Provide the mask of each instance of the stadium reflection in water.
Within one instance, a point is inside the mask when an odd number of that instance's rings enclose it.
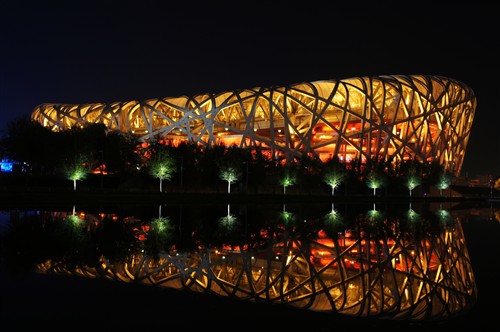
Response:
[[[75,275],[93,278],[108,278],[118,282],[137,283],[236,298],[246,301],[278,303],[303,309],[353,316],[415,321],[444,320],[460,314],[474,306],[477,299],[476,284],[459,217],[439,207],[432,209],[425,205],[417,208],[386,206],[383,211],[376,206],[345,205],[338,209],[333,205],[286,205],[198,207],[151,207],[152,214],[146,215],[107,212],[85,213],[79,210],[63,212],[11,212],[11,224],[5,237],[7,245],[7,261],[12,266],[23,259],[25,268],[30,265],[36,272]]]

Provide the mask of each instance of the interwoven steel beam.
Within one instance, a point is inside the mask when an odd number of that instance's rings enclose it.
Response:
[[[118,130],[139,136],[144,141],[163,139],[175,145],[183,141],[205,145],[223,144],[244,147],[262,147],[274,158],[283,158],[289,161],[304,154],[317,155],[324,161],[334,156],[345,162],[353,160],[381,159],[387,161],[414,159],[421,161],[436,161],[458,176],[462,166],[476,108],[475,94],[467,85],[454,79],[438,76],[412,75],[393,75],[394,76],[358,77],[340,80],[326,80],[287,86],[258,87],[214,94],[200,94],[193,97],[170,97],[137,101],[72,105],[68,104],[41,104],[33,110],[32,119],[54,130],[62,130],[91,123],[103,123],[111,130]]]

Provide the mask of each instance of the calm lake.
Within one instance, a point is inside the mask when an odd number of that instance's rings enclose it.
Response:
[[[495,267],[495,258],[500,256],[500,207],[494,202],[421,202],[410,203],[300,203],[163,204],[59,206],[48,209],[3,209],[0,214],[2,246],[2,322],[21,327],[29,321],[60,321],[71,324],[84,320],[100,326],[142,326],[193,325],[196,321],[214,326],[222,321],[235,323],[247,320],[258,321],[267,316],[265,326],[293,327],[298,322],[308,321],[315,330],[332,331],[340,326],[374,326],[426,330],[480,325],[493,328],[498,325],[495,318],[500,272]],[[175,315],[189,314],[192,320],[180,322],[180,317],[162,317],[165,312]],[[126,324],[131,315],[141,317],[142,325],[135,320]],[[142,319],[151,315],[160,315],[160,319]]]

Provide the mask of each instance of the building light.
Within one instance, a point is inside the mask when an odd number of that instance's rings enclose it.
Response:
[[[341,144],[345,141],[360,151],[370,151],[385,159],[402,159],[408,144],[425,160],[433,157],[436,149],[446,148],[446,152],[458,157],[457,166],[453,171],[459,174],[476,106],[476,96],[465,84],[440,76],[425,76],[432,84],[425,86],[418,84],[400,84],[409,81],[421,82],[421,76],[383,76],[375,77],[354,77],[334,82],[330,80],[312,82],[318,92],[300,91],[303,85],[294,85],[293,89],[277,88],[246,90],[243,95],[227,101],[223,108],[212,103],[213,95],[206,95],[202,101],[196,102],[192,99],[166,102],[167,98],[158,100],[161,107],[144,109],[144,113],[137,112],[140,102],[86,105],[45,104],[36,106],[32,114],[32,119],[54,130],[59,131],[90,122],[102,122],[110,129],[127,130],[143,140],[154,139],[153,134],[172,140],[194,140],[204,146],[221,141],[206,138],[221,132],[244,130],[244,135],[232,137],[235,144],[256,147],[266,146],[277,155],[298,156],[305,152],[318,156],[326,153],[328,148],[320,143]],[[143,116],[149,116],[155,112],[162,113],[163,106],[173,111],[170,122],[164,119],[146,124],[153,131],[144,130]],[[307,95],[311,100],[291,109],[281,100],[295,100],[295,93]],[[75,117],[75,110],[81,108],[87,110],[100,110],[101,115],[92,119]],[[445,86],[447,99],[434,100],[432,86]],[[415,103],[413,97],[422,93],[432,100],[425,104],[419,99]],[[460,117],[460,128],[450,130],[455,120],[451,119],[451,115]],[[392,100],[405,104],[395,109],[383,101]],[[411,129],[422,122],[428,124],[413,133]],[[323,95],[333,93],[332,99],[324,99]],[[285,142],[283,135],[285,127],[289,136]],[[191,127],[196,134],[187,137]],[[111,114],[121,120],[116,122],[111,118]],[[446,139],[440,133],[451,133]],[[188,117],[196,112],[201,117]],[[434,111],[437,117],[427,117]],[[335,149],[334,154],[345,152]],[[232,124],[232,129],[222,124]],[[209,121],[199,121],[204,117]],[[385,146],[383,151],[378,146]],[[241,92],[234,91],[235,96]],[[344,87],[338,90],[339,84]]]
[[[11,162],[6,160],[2,160],[0,163],[0,172],[12,172],[13,170],[13,162]]]

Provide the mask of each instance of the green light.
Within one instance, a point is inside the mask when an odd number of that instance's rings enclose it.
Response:
[[[343,219],[339,212],[338,211],[332,208],[332,210],[323,217],[325,224],[331,227],[335,227],[339,226],[343,224]]]
[[[163,192],[162,183],[163,185],[163,180],[170,180],[172,177],[176,169],[174,159],[167,153],[163,152],[158,155],[156,159],[155,159],[150,162],[150,166],[149,173],[154,177],[160,179],[160,186],[159,188],[160,192]]]
[[[82,223],[82,219],[75,215],[71,215],[67,216],[66,220],[70,222],[75,225],[78,225],[81,221]]]
[[[160,217],[152,219],[149,223],[149,229],[147,232],[146,244],[146,248],[149,252],[153,253],[157,253],[165,249],[168,245],[173,235],[174,228],[171,223],[171,220],[167,217]]]
[[[374,171],[373,171],[368,174],[366,179],[366,183],[369,188],[373,189],[373,194],[375,197],[376,193],[376,189],[380,188],[383,186],[384,180],[383,182],[383,178],[381,175]]]
[[[219,225],[222,227],[226,230],[233,230],[237,225],[237,221],[238,221],[236,216],[232,214],[228,214],[228,215],[223,217],[219,219]]]
[[[329,170],[324,176],[324,180],[327,184],[331,186],[332,192],[332,197],[334,194],[334,190],[343,182],[345,175],[342,171],[333,170]]]
[[[419,220],[420,219],[420,215],[414,211],[414,210],[410,208],[407,212],[407,215],[408,221],[413,222],[415,222]]]
[[[451,184],[451,179],[449,175],[442,173],[439,178],[436,186],[440,190],[440,194],[442,197],[442,190],[445,189],[449,188],[449,187]]]
[[[288,169],[286,169],[284,174],[282,176],[279,181],[282,186],[283,186],[283,191],[285,195],[286,193],[286,188],[295,184],[296,182],[296,175],[292,170]]]
[[[68,215],[66,218],[66,223],[63,225],[65,229],[68,233],[65,233],[73,240],[78,240],[76,241],[82,240],[84,236],[84,232],[86,224],[82,218],[80,218],[76,215]]]
[[[376,203],[373,203],[373,209],[366,212],[366,217],[370,224],[376,224],[385,218],[385,214],[380,211],[376,209]]]
[[[295,221],[296,217],[294,213],[284,210],[280,212],[280,218],[284,223],[287,227],[288,226],[292,225]]]
[[[168,218],[164,217],[154,218],[150,223],[151,229],[156,232],[159,233],[164,233],[171,230],[172,227]]]
[[[220,178],[228,182],[228,193],[230,193],[230,188],[231,184],[235,182],[239,179],[241,175],[241,171],[237,168],[232,166],[222,166],[219,172],[219,174]]]
[[[437,215],[440,222],[444,224],[448,224],[452,222],[453,220],[452,216],[451,215],[448,211],[441,209],[440,209],[436,211],[436,215]]]
[[[412,194],[412,190],[414,189],[421,184],[421,179],[418,175],[414,174],[412,174],[408,176],[406,181],[406,185],[409,190],[410,197]]]
[[[83,165],[82,163],[76,162],[73,164],[69,165],[65,167],[65,171],[67,178],[73,182],[74,191],[76,191],[76,181],[82,180],[86,178],[87,177],[87,173],[86,169]]]
[[[374,222],[379,220],[381,216],[381,215],[380,211],[376,210],[370,210],[367,212],[367,216],[368,216],[370,221]]]
[[[294,216],[294,214],[290,212],[286,211],[282,211],[281,213],[281,217],[284,221],[288,222],[292,220],[293,220]]]

